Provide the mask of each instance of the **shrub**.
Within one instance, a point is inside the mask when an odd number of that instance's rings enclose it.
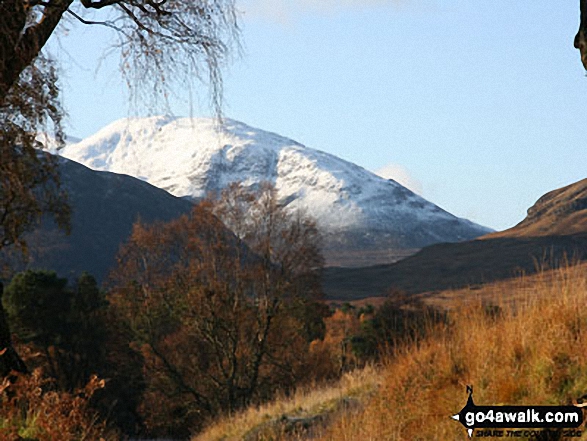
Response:
[[[104,381],[93,376],[85,387],[70,393],[56,391],[51,388],[51,381],[43,377],[40,370],[35,370],[31,375],[18,374],[5,378],[0,385],[0,440],[11,440],[24,439],[40,441],[68,441],[78,440],[93,441],[118,439],[114,432],[107,432],[105,424],[99,421],[96,414],[89,408],[89,401],[96,391],[104,387]]]

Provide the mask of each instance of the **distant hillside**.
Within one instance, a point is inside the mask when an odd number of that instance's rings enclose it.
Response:
[[[97,172],[70,160],[61,159],[60,170],[63,183],[68,192],[73,213],[71,234],[67,236],[56,229],[52,222],[47,221],[38,229],[28,236],[31,258],[27,268],[39,268],[55,270],[62,276],[73,277],[86,270],[102,281],[114,263],[119,247],[130,235],[133,223],[139,218],[146,223],[160,220],[167,221],[189,212],[192,206],[190,202],[173,196],[166,192],[147,183],[129,176],[106,172]]]
[[[567,257],[580,260],[587,260],[587,234],[562,236],[549,236],[534,238],[499,238],[452,244],[439,244],[426,247],[414,255],[391,265],[381,265],[362,268],[325,268],[323,278],[324,287],[327,298],[339,300],[353,300],[384,295],[392,289],[413,293],[436,291],[477,285],[513,277],[522,273],[531,274],[541,267],[557,266]]]
[[[578,182],[550,192],[541,197],[532,207],[528,209],[527,216],[522,222],[507,230],[486,235],[482,238],[515,237],[525,237],[574,234],[587,232],[587,178]]]
[[[492,230],[455,216],[417,195],[393,180],[384,179],[359,166],[327,153],[307,147],[293,140],[227,118],[220,127],[214,119],[198,118],[150,117],[125,119],[113,123],[80,142],[66,146],[59,154],[93,169],[127,174],[146,181],[179,197],[198,199],[210,192],[219,192],[232,182],[238,181],[252,188],[265,181],[275,184],[281,203],[290,207],[303,209],[317,220],[325,239],[325,255],[328,265],[362,266],[375,263],[389,263],[411,254],[421,247],[435,243],[469,240],[488,233]]]
[[[503,232],[486,235],[479,240],[449,244],[437,244],[424,248],[416,254],[394,264],[373,266],[362,268],[326,268],[323,279],[326,294],[329,299],[351,300],[384,295],[392,288],[410,293],[417,293],[465,287],[509,278],[521,273],[531,274],[544,267],[559,265],[567,260],[587,260],[587,179],[568,186],[548,193],[539,199],[528,211],[528,217],[515,227]]]

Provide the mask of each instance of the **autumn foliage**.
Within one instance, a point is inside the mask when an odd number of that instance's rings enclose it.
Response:
[[[130,238],[121,248],[105,292],[99,289],[93,277],[85,273],[72,285],[52,272],[30,270],[15,276],[7,287],[3,300],[19,351],[33,374],[7,379],[0,394],[3,405],[0,426],[8,436],[27,436],[32,439],[52,439],[55,430],[45,415],[70,430],[61,439],[98,439],[108,426],[127,435],[185,439],[223,418],[271,401],[276,397],[294,397],[305,391],[348,376],[350,372],[386,355],[386,350],[403,341],[420,338],[443,320],[412,302],[409,306],[402,297],[393,296],[378,310],[368,305],[358,308],[347,304],[334,308],[322,301],[320,236],[314,221],[278,201],[274,188],[266,184],[251,190],[235,184],[195,206],[191,213],[168,223],[135,224]],[[364,386],[353,399],[332,399],[321,414],[335,414],[372,389]],[[109,431],[107,440],[118,436]]]
[[[270,398],[276,391],[292,388],[305,374],[309,342],[323,331],[322,316],[315,313],[314,301],[320,295],[319,272],[322,265],[318,233],[314,223],[280,206],[272,188],[265,185],[255,193],[238,186],[233,186],[217,198],[197,205],[191,214],[171,222],[151,225],[136,224],[131,237],[120,253],[118,266],[112,275],[112,288],[108,299],[132,346],[144,359],[143,372],[147,387],[140,408],[151,433],[182,436],[199,428],[210,417]],[[230,233],[220,219],[232,229]]]
[[[78,440],[97,441],[107,439],[115,439],[115,433],[108,434],[104,423],[98,421],[97,414],[92,409],[89,403],[94,393],[104,387],[104,381],[93,376],[85,387],[78,389],[72,393],[63,392],[54,389],[51,384],[42,374],[40,370],[35,370],[31,375],[22,374],[4,378],[0,385],[0,440],[4,441],[26,439],[42,441],[64,440],[63,441]]]

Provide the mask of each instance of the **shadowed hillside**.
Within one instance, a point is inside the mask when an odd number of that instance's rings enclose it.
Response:
[[[384,295],[392,288],[410,293],[417,293],[467,287],[510,278],[522,273],[530,274],[545,267],[556,267],[562,262],[587,259],[587,178],[569,186],[550,192],[539,199],[528,211],[528,215],[524,221],[509,230],[484,236],[479,240],[457,243],[432,245],[405,259],[390,265],[380,265],[362,268],[327,268],[324,272],[324,286],[328,299],[351,300]]]
[[[98,280],[102,280],[115,263],[115,257],[120,245],[127,240],[131,232],[133,223],[139,219],[148,223],[156,220],[169,221],[189,212],[193,206],[190,202],[173,196],[162,190],[130,176],[106,172],[97,172],[75,162],[62,158],[60,168],[63,184],[69,195],[72,211],[71,234],[67,236],[56,228],[49,220],[27,237],[31,254],[27,268],[52,269],[62,276],[73,277],[84,271],[92,273]]]
[[[392,289],[415,293],[461,288],[514,277],[522,273],[530,274],[545,266],[556,266],[567,260],[587,260],[587,234],[564,236],[551,236],[536,238],[499,238],[488,240],[479,240],[454,244],[440,244],[427,247],[416,254],[392,265],[382,265],[363,268],[325,268],[323,277],[325,293],[329,299],[350,300],[383,295]]]
[[[252,191],[265,181],[275,186],[281,203],[293,209],[302,209],[316,220],[323,234],[324,254],[328,265],[361,266],[369,264],[394,262],[422,247],[436,243],[469,240],[488,233],[492,230],[453,215],[392,180],[383,178],[359,166],[327,153],[307,147],[293,140],[226,118],[220,126],[215,119],[158,116],[145,118],[130,118],[116,121],[80,142],[66,146],[59,154],[94,169],[127,174],[146,181],[177,196],[198,200],[211,192],[219,193],[231,183],[240,182]]]

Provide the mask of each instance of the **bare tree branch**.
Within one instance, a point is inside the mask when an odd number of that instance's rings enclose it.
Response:
[[[96,1],[88,0],[80,0],[80,3],[86,8],[99,9],[121,3],[124,1],[122,0],[100,0]]]
[[[115,30],[119,32],[123,32],[123,30],[112,23],[113,22],[107,21],[92,21],[86,20],[82,17],[70,9],[67,9],[66,13],[68,13],[74,17],[80,22],[83,24],[88,25],[99,25],[107,27]]]
[[[11,1],[14,10],[0,10],[0,14],[15,15],[10,27],[5,25],[9,24],[0,22],[2,30],[7,27],[7,33],[0,43],[0,102],[8,91],[17,80],[23,70],[32,63],[46,43],[60,21],[64,12],[74,0],[55,0],[51,2],[51,7],[46,7],[41,18],[35,25],[26,26],[27,12],[21,1]],[[19,27],[14,20],[23,22]],[[15,37],[15,31],[18,31],[18,38]],[[5,3],[6,7],[11,7]]]
[[[574,42],[574,47],[580,50],[582,64],[587,71],[587,0],[580,0],[580,24],[579,29],[575,37]]]

